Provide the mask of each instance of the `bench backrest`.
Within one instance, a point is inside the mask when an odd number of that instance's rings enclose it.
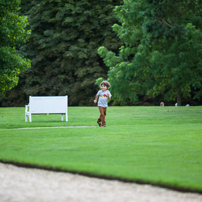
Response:
[[[29,96],[29,111],[33,114],[53,113],[67,113],[68,100],[68,96]]]

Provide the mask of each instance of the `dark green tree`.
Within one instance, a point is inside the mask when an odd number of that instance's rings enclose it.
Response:
[[[18,81],[19,72],[23,71],[31,66],[31,62],[20,55],[18,50],[21,44],[25,43],[28,39],[30,35],[30,31],[26,29],[28,22],[26,17],[18,15],[20,0],[0,0],[0,97],[5,97],[5,92],[17,85]]]
[[[69,95],[69,105],[93,105],[94,96],[97,90],[95,83],[96,78],[101,77],[106,78],[108,69],[100,57],[97,52],[98,48],[102,45],[116,52],[121,44],[120,40],[112,30],[112,25],[118,22],[113,12],[114,7],[121,4],[122,0],[104,0],[100,1],[88,0],[80,0],[76,1],[70,0],[33,0],[31,9],[27,12],[32,34],[29,43],[22,48],[23,53],[32,60],[32,68],[28,70],[20,75],[19,85],[8,95],[8,105],[17,97],[20,105],[25,104],[23,100],[28,98],[29,95]]]
[[[201,15],[202,5],[202,1],[198,0],[169,0],[126,0],[123,5],[116,7],[115,11],[121,25],[114,24],[113,28],[124,42],[124,46],[121,47],[118,56],[112,51],[108,51],[106,47],[99,47],[99,53],[104,59],[105,64],[110,68],[108,75],[112,86],[111,89],[115,97],[119,100],[124,102],[128,100],[132,101],[138,99],[138,93],[143,94],[156,96],[163,93],[165,100],[177,100],[179,107],[183,98],[191,97],[191,89],[194,89],[194,99],[198,99],[202,97],[202,34],[202,19]]]

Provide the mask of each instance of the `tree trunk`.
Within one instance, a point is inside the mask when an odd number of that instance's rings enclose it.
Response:
[[[181,91],[180,87],[177,87],[177,106],[181,106]]]

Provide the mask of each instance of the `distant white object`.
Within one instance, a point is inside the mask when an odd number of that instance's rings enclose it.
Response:
[[[162,102],[161,101],[160,106],[163,106],[164,108],[164,102]]]
[[[29,96],[29,104],[27,105],[25,105],[25,122],[27,122],[27,118],[29,115],[29,122],[32,122],[32,118],[31,115],[34,114],[61,114],[61,121],[63,121],[63,115],[65,114],[66,121],[68,121],[68,97],[67,95],[65,96]],[[29,107],[29,111],[28,109]]]
[[[176,102],[175,104],[176,108],[178,105]]]
[[[186,107],[189,107],[191,105],[187,104]]]

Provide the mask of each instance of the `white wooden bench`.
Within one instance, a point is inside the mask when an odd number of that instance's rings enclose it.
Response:
[[[68,96],[29,96],[29,104],[27,105],[25,105],[25,121],[26,123],[28,119],[27,118],[29,115],[29,122],[32,122],[32,114],[61,114],[61,121],[63,121],[63,116],[65,113],[66,121],[68,121]]]

